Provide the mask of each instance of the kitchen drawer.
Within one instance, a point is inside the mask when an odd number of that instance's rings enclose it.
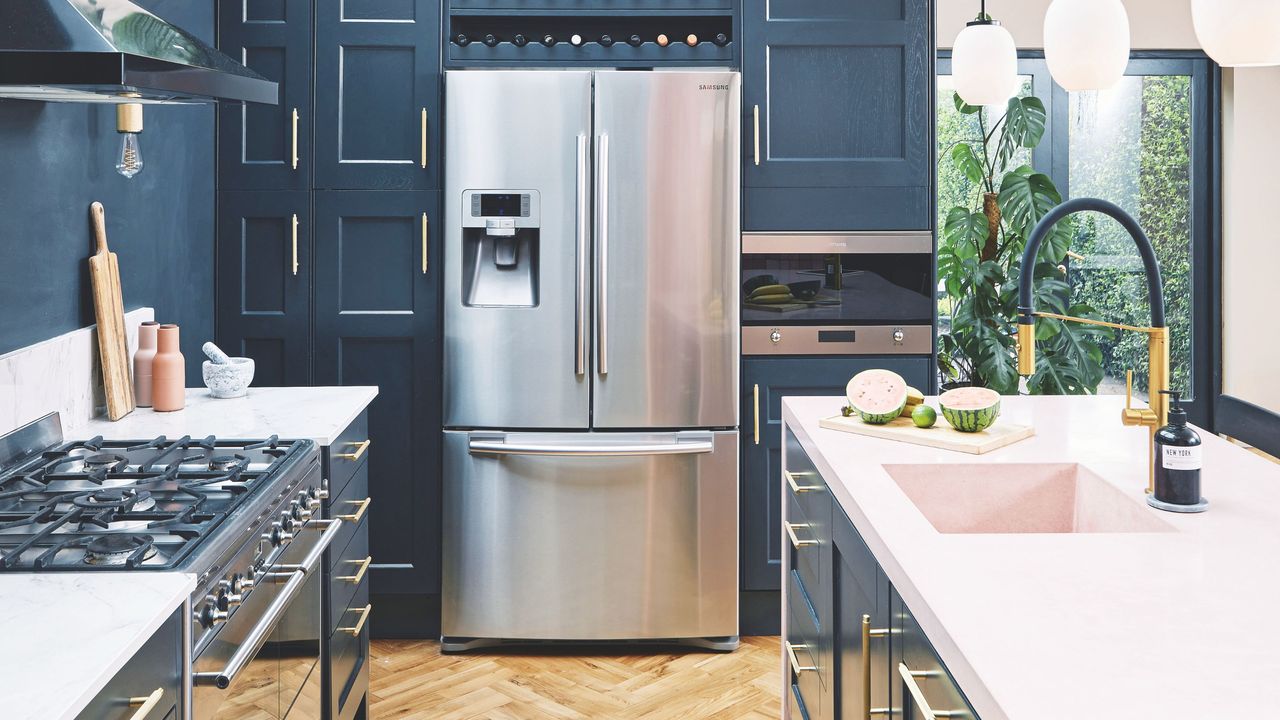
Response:
[[[326,518],[342,517],[345,524],[332,544],[331,548],[344,548],[349,545],[357,530],[368,515],[368,507],[371,500],[368,491],[368,463],[362,463],[340,495],[330,497],[326,511]],[[332,571],[340,554],[331,550],[329,554],[329,566]]]
[[[892,681],[898,684],[904,710],[903,717],[907,720],[929,720],[931,716],[917,699],[914,689],[918,689],[919,694],[935,717],[949,717],[978,718],[908,609],[903,614],[903,651],[899,664],[890,670]]]
[[[821,659],[822,654],[806,633],[814,631],[812,618],[803,603],[789,603],[787,633],[783,650],[788,666],[788,683],[799,698],[809,717],[821,717],[820,709],[823,704],[823,695],[827,690],[824,682],[825,668]]]
[[[803,703],[798,686],[791,684],[788,692],[790,716],[791,720],[811,720],[806,707]]]
[[[138,720],[166,720],[177,715],[177,707],[181,700],[182,668],[187,661],[181,646],[184,616],[180,608],[147,641],[84,709],[77,717],[83,720],[120,720],[133,719],[140,706],[129,704],[132,698],[146,698],[157,691],[161,692],[159,703],[146,715]]]
[[[827,686],[830,679],[831,640],[829,630],[824,633],[825,626],[818,616],[817,611],[807,593],[800,583],[798,576],[793,572],[789,575],[786,613],[788,613],[787,638],[792,642],[806,645],[818,669],[817,674],[822,685]]]
[[[797,575],[799,580],[818,613],[819,619],[825,621],[828,607],[825,597],[830,592],[829,575],[826,571],[827,559],[830,555],[830,525],[810,519],[808,515],[800,510],[794,497],[789,497],[788,510],[784,523],[784,551],[788,553],[792,574]]]
[[[348,720],[355,715],[367,693],[369,672],[369,642],[370,632],[368,619],[365,615],[369,602],[367,579],[358,588],[347,611],[341,614],[338,626],[330,637],[330,717],[334,720]],[[356,635],[346,628],[355,628],[363,616],[364,621]]]
[[[363,520],[355,527],[353,536],[345,549],[333,554],[330,575],[330,617],[327,627],[336,628],[343,613],[352,603],[358,589],[368,575],[368,564],[370,560],[368,530],[367,521]]]
[[[784,474],[784,484],[787,494],[794,498],[806,517],[825,526],[830,520],[832,509],[830,492],[815,466],[804,451],[795,435],[788,429],[786,433],[786,440]]]
[[[328,485],[331,498],[341,494],[357,469],[367,459],[371,446],[366,444],[369,438],[367,410],[360,414],[339,436],[333,444],[324,448],[325,476],[328,480]]]

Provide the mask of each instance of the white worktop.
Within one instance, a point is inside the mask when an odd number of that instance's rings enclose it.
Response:
[[[189,388],[186,392],[186,408],[173,412],[156,412],[148,408],[138,408],[120,420],[112,422],[103,417],[63,430],[67,438],[101,436],[109,439],[147,439],[160,435],[172,437],[216,435],[227,438],[255,438],[276,435],[283,439],[311,439],[321,446],[331,445],[339,435],[378,395],[377,386],[352,386],[348,387],[251,387],[244,398],[214,399],[206,388]]]
[[[10,720],[60,720],[74,717],[83,709],[187,598],[195,586],[195,575],[179,573],[66,573],[52,572],[0,574],[0,715]],[[152,688],[138,689],[142,695]]]
[[[975,456],[820,429],[818,420],[838,414],[843,398],[785,398],[784,417],[934,646],[982,720],[1131,720],[1138,717],[1177,720],[1276,716],[1275,680],[1280,670],[1280,467],[1203,431],[1202,490],[1211,503],[1206,514],[1180,515],[1147,508],[1143,494],[1148,475],[1145,429],[1121,426],[1122,397],[1005,397],[1001,422],[1034,423],[1037,436],[985,455]],[[1104,477],[1142,509],[1171,526],[1173,532],[1048,534],[942,534],[933,527],[881,466],[895,463],[1080,463]]]

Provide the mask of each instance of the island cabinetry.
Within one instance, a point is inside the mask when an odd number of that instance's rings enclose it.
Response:
[[[185,619],[179,607],[77,716],[78,720],[178,720],[182,695],[183,668],[189,663],[182,640]]]

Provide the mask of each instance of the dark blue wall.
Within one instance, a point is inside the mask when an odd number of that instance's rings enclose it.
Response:
[[[96,199],[105,205],[109,246],[119,257],[125,309],[154,306],[158,321],[179,323],[188,367],[188,385],[199,385],[200,344],[213,337],[214,165],[215,135],[213,105],[145,106],[145,129],[140,138],[145,169],[130,181],[113,170],[119,145],[114,106],[0,100],[0,354],[95,322],[86,260],[92,250],[88,205]],[[140,5],[210,42],[213,38],[215,3],[184,0],[138,0]]]

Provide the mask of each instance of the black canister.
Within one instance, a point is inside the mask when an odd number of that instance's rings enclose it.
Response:
[[[1155,437],[1154,497],[1159,502],[1171,505],[1193,506],[1202,505],[1201,486],[1201,473],[1202,457],[1201,438],[1187,423],[1187,414],[1180,404],[1180,394],[1175,391],[1160,391],[1171,395],[1171,405],[1168,415],[1168,424],[1157,431]]]

